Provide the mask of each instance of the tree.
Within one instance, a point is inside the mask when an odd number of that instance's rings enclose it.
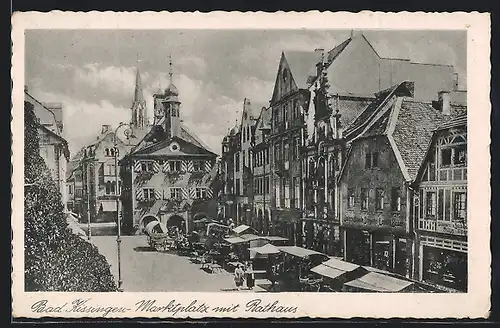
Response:
[[[25,287],[25,291],[63,291],[96,292],[117,291],[116,285],[105,257],[99,253],[96,247],[71,232],[66,221],[60,194],[43,160],[39,154],[38,123],[31,104],[25,102],[25,142],[24,153],[25,159],[24,168],[24,180],[25,186],[24,207]]]

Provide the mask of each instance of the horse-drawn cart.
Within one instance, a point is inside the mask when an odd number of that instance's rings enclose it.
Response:
[[[166,227],[158,221],[153,221],[148,223],[144,229],[144,232],[148,239],[148,243],[150,247],[155,249],[158,251],[166,251],[171,243],[171,240],[168,234]]]

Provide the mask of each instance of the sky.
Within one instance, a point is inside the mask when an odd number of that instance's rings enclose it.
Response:
[[[141,72],[144,95],[147,102],[149,117],[153,117],[153,93],[168,86],[169,54],[173,63],[173,81],[180,93],[181,109],[181,118],[191,131],[195,133],[216,153],[220,153],[220,141],[241,115],[244,99],[249,98],[253,105],[259,108],[268,104],[271,96],[282,51],[291,50],[313,51],[318,48],[329,50],[349,37],[352,32],[347,30],[28,30],[25,34],[25,82],[31,95],[43,102],[62,102],[64,114],[64,134],[68,141],[72,155],[84,145],[95,139],[104,123],[115,126],[120,122],[129,122],[131,115],[130,108],[133,100],[136,68]],[[466,89],[466,33],[459,31],[361,31],[381,57],[406,58],[416,62],[453,65],[459,75],[460,89]]]

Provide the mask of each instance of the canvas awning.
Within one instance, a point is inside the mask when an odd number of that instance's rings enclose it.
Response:
[[[347,271],[342,270],[334,268],[321,264],[311,269],[311,271],[323,276],[334,279],[346,273]]]
[[[101,207],[103,212],[116,212],[117,210],[116,201],[102,201],[101,203]]]
[[[249,226],[245,225],[240,225],[232,229],[236,234],[240,234],[250,229],[253,230],[255,230]]]
[[[253,251],[259,254],[265,255],[272,254],[279,254],[280,252],[279,248],[271,244],[267,244],[259,247],[249,248],[250,251]]]
[[[399,292],[413,284],[412,282],[392,277],[375,272],[370,272],[365,275],[359,278],[345,283],[344,285],[347,286],[369,291],[382,292]]]
[[[335,258],[331,258],[327,261],[320,264],[334,269],[341,270],[347,272],[351,272],[361,267],[359,265],[348,262]]]
[[[248,241],[240,237],[230,237],[228,238],[224,238],[225,241],[231,244],[235,244],[244,243],[248,242]]]
[[[242,234],[244,235],[239,236],[243,239],[247,241],[251,241],[255,240],[264,239],[262,236],[258,236],[254,234]]]
[[[279,246],[281,247],[277,247],[283,252],[297,257],[305,258],[308,257],[312,255],[322,255],[326,257],[327,255],[316,251],[296,246]]]
[[[288,239],[283,237],[277,236],[263,236],[262,239],[265,239],[271,241],[287,241]]]

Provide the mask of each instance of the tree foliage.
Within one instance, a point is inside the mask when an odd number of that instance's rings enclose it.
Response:
[[[105,257],[99,253],[96,247],[72,233],[67,224],[59,191],[39,153],[38,124],[32,107],[29,103],[25,103],[25,155],[24,172],[25,194],[24,198],[25,272],[25,291],[64,291],[97,292],[116,291],[116,285]]]

